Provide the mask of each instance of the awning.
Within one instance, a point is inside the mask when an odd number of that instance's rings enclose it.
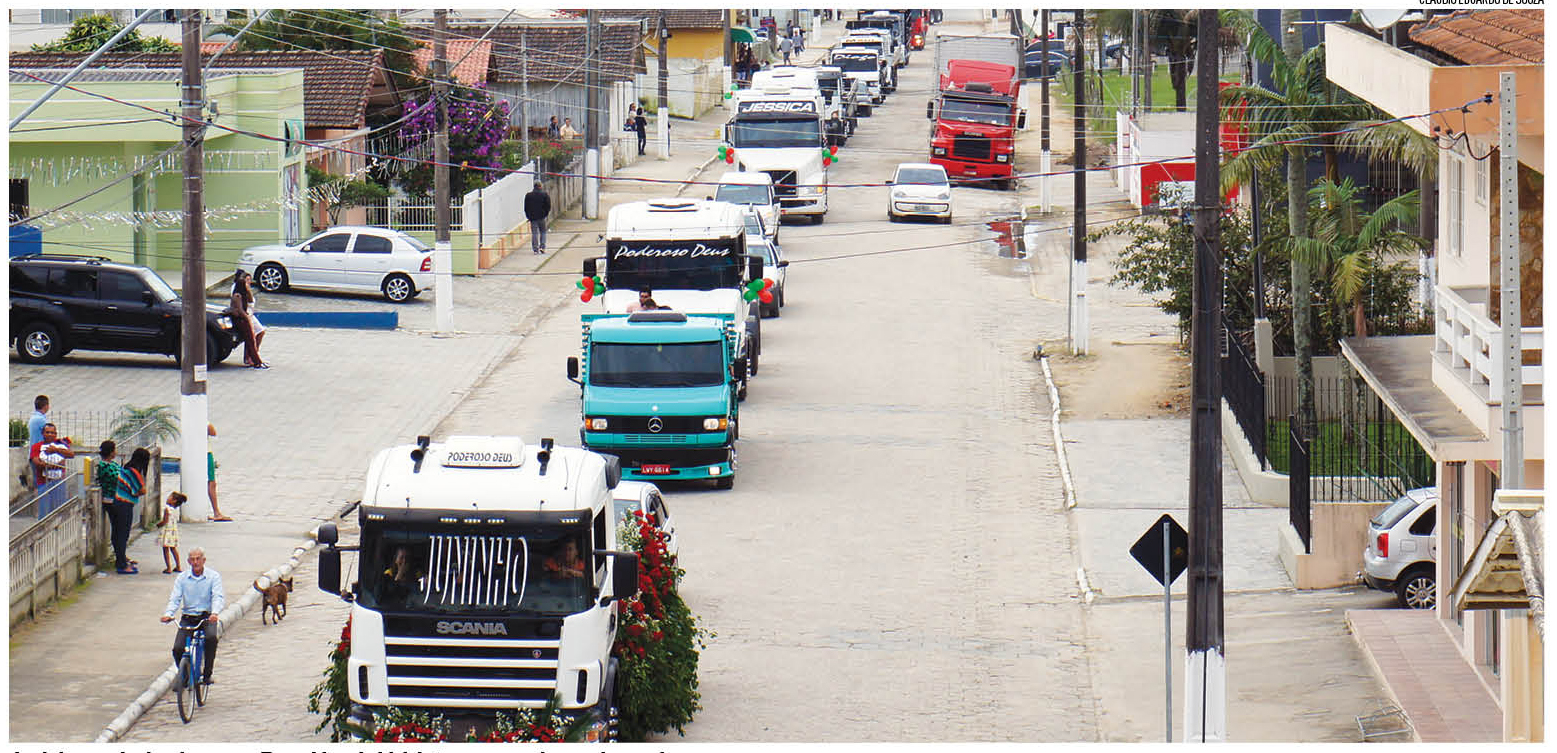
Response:
[[[1544,635],[1540,618],[1544,610],[1544,588],[1542,568],[1542,533],[1545,513],[1536,508],[1497,510],[1502,513],[1488,528],[1463,572],[1459,574],[1451,590],[1451,604],[1456,611],[1468,609],[1529,609]]]
[[[731,37],[731,41],[737,43],[755,43],[759,40],[756,32],[748,27],[732,26],[730,30]]]

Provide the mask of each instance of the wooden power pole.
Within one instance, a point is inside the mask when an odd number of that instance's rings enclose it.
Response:
[[[435,152],[434,179],[435,239],[435,329],[442,334],[452,330],[452,252],[450,233],[451,213],[451,197],[449,167],[449,135],[447,49],[447,9],[435,9],[434,14],[435,25],[433,69],[437,124],[434,140]]]
[[[209,423],[207,384],[207,349],[205,287],[203,180],[204,90],[199,48],[201,39],[201,10],[191,9],[182,11],[182,65],[180,105],[183,118],[181,137],[185,145],[183,168],[183,203],[184,213],[181,305],[180,380],[180,415],[182,452],[185,459],[181,466],[181,486],[191,506],[188,512],[197,519],[211,514],[206,463],[207,433],[198,428]]]

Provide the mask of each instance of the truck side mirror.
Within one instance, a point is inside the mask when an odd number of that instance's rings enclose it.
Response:
[[[613,599],[624,599],[636,596],[639,592],[639,561],[636,553],[612,553],[613,564],[612,583]]]
[[[1017,128],[1021,129],[1025,128],[1026,122],[1026,111],[1022,111],[1018,113],[1017,124]]]
[[[579,361],[578,357],[569,356],[566,362],[566,373],[569,380],[582,385],[579,379]]]
[[[748,256],[748,280],[758,280],[763,278],[764,267],[763,269],[764,260],[762,256],[753,254]]]
[[[318,583],[320,591],[340,596],[340,586],[341,559],[340,550],[333,546],[327,546],[319,555],[318,570],[319,568]]]
[[[615,489],[620,482],[622,475],[620,458],[615,455],[600,453],[605,462],[605,482],[608,489]]]
[[[597,271],[597,258],[592,257],[590,258],[586,258],[583,262],[583,276],[592,277],[596,275]]]
[[[732,379],[738,380],[744,377],[747,372],[747,359],[744,357],[738,357],[732,362],[731,369],[731,373]]]
[[[333,523],[325,523],[319,526],[316,536],[317,542],[322,545],[332,545],[338,543],[338,531],[337,526]]]
[[[777,263],[777,268],[784,269],[789,266],[789,260],[782,260]]]
[[[933,101],[926,103],[926,119],[933,119],[934,115],[934,105]]]

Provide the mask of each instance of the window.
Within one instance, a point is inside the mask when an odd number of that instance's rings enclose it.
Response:
[[[1465,532],[1463,523],[1464,507],[1464,477],[1465,461],[1447,462],[1444,473],[1447,484],[1447,499],[1450,503],[1450,513],[1447,519],[1450,543],[1451,563],[1451,572],[1457,574],[1463,571],[1465,556]],[[1464,610],[1455,610],[1455,621],[1463,627]]]
[[[9,214],[11,222],[15,222],[29,216],[29,184],[27,179],[10,179],[10,207]]]
[[[1436,505],[1427,507],[1422,513],[1411,525],[1409,529],[1410,533],[1414,535],[1430,535],[1434,531],[1437,518]]]
[[[345,253],[351,234],[337,233],[320,237],[310,242],[305,249],[312,253]]]
[[[45,291],[47,282],[48,270],[40,267],[14,264],[11,267],[11,274],[10,287],[13,292],[17,292],[41,294]]]
[[[606,550],[607,535],[606,512],[602,510],[594,516],[593,522],[594,548],[597,552]],[[605,567],[607,558],[604,554],[593,554],[594,570],[598,571]]]
[[[392,240],[383,237],[364,234],[359,234],[352,253],[365,254],[389,254],[392,250]]]
[[[99,295],[99,300],[130,303],[142,303],[142,295],[149,290],[137,275],[119,272],[104,272],[101,276]]]
[[[58,295],[76,297],[97,298],[97,274],[95,270],[53,269],[50,273],[48,284],[48,292],[52,295]]]
[[[1490,165],[1492,157],[1490,152],[1486,159],[1474,161],[1474,193],[1476,201],[1483,206],[1488,206],[1490,186]]]
[[[1444,241],[1446,252],[1458,258],[1463,252],[1464,227],[1463,186],[1464,179],[1463,160],[1457,155],[1451,152],[1446,154],[1447,166],[1447,173],[1445,181],[1445,192],[1446,196],[1444,217],[1445,223]]]

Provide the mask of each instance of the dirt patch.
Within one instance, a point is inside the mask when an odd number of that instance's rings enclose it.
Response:
[[[1145,343],[1110,341],[1095,345],[1087,356],[1072,356],[1063,342],[1048,343],[1045,348],[1054,362],[1052,370],[1061,398],[1062,418],[1067,420],[1184,417],[1190,414],[1190,366],[1188,358],[1173,342]]]

